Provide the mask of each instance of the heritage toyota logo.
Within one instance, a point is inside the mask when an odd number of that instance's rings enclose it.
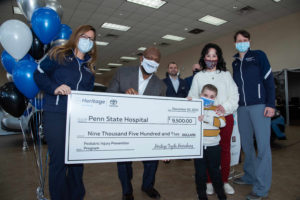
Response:
[[[112,107],[118,107],[118,104],[117,106],[118,102],[116,99],[111,99],[109,102],[109,106]]]

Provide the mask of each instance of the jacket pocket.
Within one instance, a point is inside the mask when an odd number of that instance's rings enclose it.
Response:
[[[261,99],[261,91],[260,84],[258,84],[258,98]]]

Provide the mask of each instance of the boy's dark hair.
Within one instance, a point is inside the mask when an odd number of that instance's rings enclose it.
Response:
[[[216,93],[216,97],[218,93],[218,89],[213,85],[211,84],[207,84],[203,86],[201,93],[203,93],[206,89],[212,91]]]
[[[239,34],[240,34],[244,37],[249,39],[250,41],[250,33],[248,31],[244,30],[240,30],[236,32],[234,36],[234,42],[236,42],[236,39]]]

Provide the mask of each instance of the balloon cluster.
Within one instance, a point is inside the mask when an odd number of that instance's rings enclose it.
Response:
[[[64,44],[69,39],[72,32],[71,28],[65,24],[61,24],[61,20],[63,13],[63,8],[59,1],[55,0],[16,0],[18,6],[27,20],[30,24],[30,27],[20,20],[12,19],[5,21],[0,27],[0,42],[4,49],[4,50],[1,54],[1,61],[2,65],[7,72],[7,77],[9,81],[14,81],[5,84],[4,86],[0,87],[0,105],[5,111],[14,116],[19,117],[23,113],[26,108],[25,103],[27,106],[27,99],[33,99],[40,92],[33,78],[33,73],[37,68],[39,60],[45,56],[51,47]],[[24,94],[24,98],[18,97]],[[18,94],[14,91],[19,90]],[[8,88],[12,89],[8,92]]]

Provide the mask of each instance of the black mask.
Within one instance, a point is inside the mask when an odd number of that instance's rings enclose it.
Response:
[[[199,69],[195,69],[197,70],[193,71],[193,75],[197,74],[200,70]]]

